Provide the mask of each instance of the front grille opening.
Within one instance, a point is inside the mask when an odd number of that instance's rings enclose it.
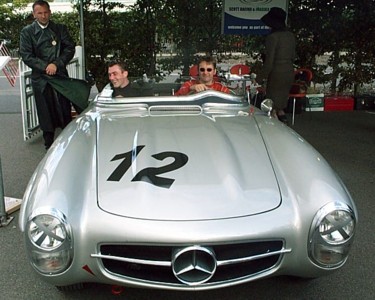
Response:
[[[266,241],[262,242],[254,242],[243,244],[230,244],[226,245],[214,246],[217,260],[221,261],[222,260],[227,260],[237,258],[242,258],[252,256],[278,251],[282,248],[284,242],[280,241]]]
[[[177,249],[187,247],[190,245],[180,246],[158,246],[136,245],[104,244],[100,246],[100,254],[114,257],[111,259],[106,257],[101,259],[103,265],[107,271],[120,277],[146,281],[153,283],[179,285],[184,285],[175,277],[171,266],[172,262],[172,254]],[[271,241],[259,241],[244,243],[216,245],[199,245],[210,248],[214,251],[218,264],[216,271],[213,277],[201,285],[206,285],[228,281],[236,281],[251,276],[255,276],[262,272],[269,270],[277,266],[281,259],[282,253],[277,252],[283,250],[283,240],[275,240]],[[143,260],[144,263],[120,261],[118,258]],[[258,257],[261,255],[267,255],[264,257]],[[226,263],[220,264],[221,260]]]
[[[123,245],[102,245],[100,248],[101,254],[106,255],[129,258],[149,260],[154,260],[157,258],[158,261],[170,261],[172,253],[171,251],[172,249],[171,247],[155,246],[145,246]]]
[[[226,265],[220,267],[220,272],[216,272],[210,282],[218,282],[232,280],[242,278],[251,275],[255,275],[259,273],[271,269],[278,261],[281,255],[272,256],[252,261],[243,262],[238,264]]]
[[[105,268],[111,272],[119,275],[131,278],[135,278],[141,280],[145,280],[153,282],[157,282],[180,283],[175,277],[170,267],[165,267],[149,265],[140,264],[124,262],[106,259],[103,259],[102,261]]]

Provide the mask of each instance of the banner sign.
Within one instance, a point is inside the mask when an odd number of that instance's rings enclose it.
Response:
[[[279,7],[283,9],[287,12],[288,10],[288,0],[224,0],[223,8],[222,27],[222,34],[241,35],[264,35],[270,33],[270,28],[265,25],[260,19],[262,17],[273,7]]]

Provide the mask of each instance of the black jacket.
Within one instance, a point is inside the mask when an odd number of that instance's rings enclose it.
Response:
[[[62,24],[57,24],[51,21],[46,29],[42,29],[35,20],[33,23],[23,28],[20,35],[20,54],[24,63],[32,69],[32,81],[38,81],[38,85],[42,90],[47,82],[42,79],[41,75],[46,74],[45,69],[49,63],[54,63],[57,67],[57,75],[62,76],[68,76],[66,66],[74,56],[75,50],[75,44],[68,31],[66,26]]]
[[[74,103],[79,112],[87,107],[87,101],[90,89],[87,83],[81,80],[69,79],[66,67],[74,56],[75,50],[75,44],[70,35],[65,25],[56,23],[49,21],[48,27],[43,29],[35,20],[33,23],[23,28],[20,35],[20,54],[24,63],[32,69],[32,73],[31,78],[40,127],[43,131],[52,132],[58,127],[64,128],[71,121],[71,105],[67,98]],[[49,63],[54,63],[57,67],[57,72],[53,77],[46,74],[45,70]]]

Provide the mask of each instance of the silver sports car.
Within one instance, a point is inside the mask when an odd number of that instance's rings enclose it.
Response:
[[[168,96],[129,98],[112,98],[105,88],[95,99],[87,110],[80,115],[61,133],[33,175],[25,193],[20,215],[20,226],[25,236],[28,258],[34,270],[46,281],[64,290],[79,288],[89,282],[115,285],[176,290],[204,290],[224,287],[278,275],[289,275],[303,277],[318,277],[339,269],[347,260],[357,224],[357,213],[355,205],[344,185],[322,156],[300,136],[290,128],[270,116],[272,102],[266,99],[260,110],[241,97],[212,91],[186,96]]]

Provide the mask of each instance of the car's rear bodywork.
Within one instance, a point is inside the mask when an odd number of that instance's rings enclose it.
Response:
[[[339,268],[345,263],[354,234],[357,217],[355,206],[343,184],[320,154],[295,132],[238,97],[210,91],[192,96],[120,99],[107,98],[100,94],[90,108],[64,130],[37,169],[26,191],[20,217],[20,225],[25,234],[27,248],[32,265],[43,278],[56,286],[67,286],[85,282],[98,282],[118,285],[187,290],[199,290],[223,287],[270,276],[285,274],[306,277],[320,276]]]

